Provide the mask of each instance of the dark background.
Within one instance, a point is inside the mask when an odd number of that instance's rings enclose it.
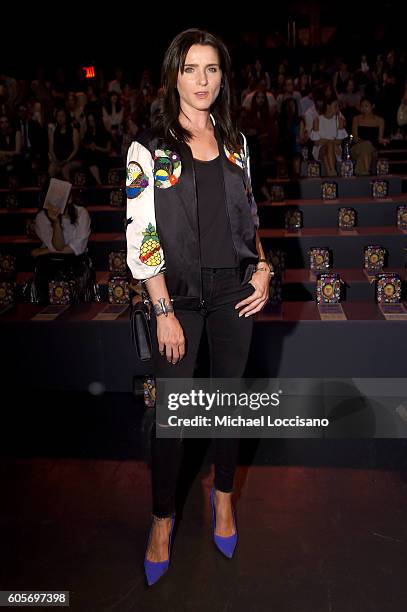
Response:
[[[180,31],[192,27],[207,29],[225,40],[235,61],[250,61],[259,52],[265,61],[276,61],[299,51],[287,48],[287,29],[289,21],[295,20],[297,29],[317,24],[316,46],[300,49],[303,60],[317,60],[321,55],[339,54],[354,58],[362,52],[379,52],[388,50],[389,45],[402,52],[405,47],[405,21],[401,3],[386,1],[378,4],[341,1],[339,2],[286,2],[267,4],[258,2],[240,3],[200,3],[197,9],[194,4],[164,3],[75,3],[69,2],[26,6],[19,4],[3,6],[0,15],[0,69],[21,78],[29,76],[40,64],[51,71],[59,66],[66,67],[90,63],[103,66],[108,69],[119,65],[128,70],[134,70],[136,81],[145,66],[158,72],[164,52],[172,38]],[[327,44],[319,45],[323,28],[333,28],[333,35]],[[271,34],[282,44],[274,49],[266,49],[266,40]]]

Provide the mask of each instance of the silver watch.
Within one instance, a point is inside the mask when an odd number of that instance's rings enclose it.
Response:
[[[156,316],[160,316],[161,314],[165,314],[165,316],[168,316],[168,312],[174,312],[174,310],[172,304],[165,303],[165,299],[166,298],[162,297],[158,299],[158,303],[154,304],[153,307]]]

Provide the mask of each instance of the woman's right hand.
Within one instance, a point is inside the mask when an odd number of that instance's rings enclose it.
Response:
[[[168,362],[175,364],[183,358],[185,354],[185,340],[182,327],[179,322],[174,313],[168,313],[167,317],[163,314],[156,317],[157,323],[157,337],[160,354],[166,358]]]

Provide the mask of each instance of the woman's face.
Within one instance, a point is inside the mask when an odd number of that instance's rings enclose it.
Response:
[[[72,110],[76,108],[76,97],[75,93],[71,92],[68,95],[67,105],[69,109],[73,109]]]
[[[116,94],[112,94],[111,99],[112,104],[117,105],[118,101],[118,95]]]
[[[6,116],[2,116],[1,118],[0,116],[0,132],[3,133],[7,133],[7,132],[9,128],[9,124],[8,120]]]
[[[339,109],[338,107],[338,103],[336,100],[329,104],[327,106],[327,110],[326,114],[329,116],[333,116],[337,114]]]
[[[258,92],[256,95],[256,100],[257,106],[263,106],[265,102],[265,96],[263,92]]]
[[[351,80],[349,80],[346,89],[347,93],[353,93],[354,89],[354,82]]]
[[[306,74],[302,74],[300,78],[300,84],[301,88],[305,88],[308,84],[308,75]]]
[[[178,71],[177,87],[180,98],[181,107],[192,108],[199,110],[208,110],[214,102],[219,94],[222,76],[222,72],[220,66],[218,53],[216,49],[210,45],[204,45],[194,44],[190,48],[185,59],[184,72]],[[196,95],[202,91],[206,95]]]
[[[291,116],[291,115],[295,115],[296,111],[296,107],[295,102],[293,99],[288,99],[287,101],[286,108],[287,114]]]
[[[89,128],[94,128],[95,126],[95,120],[93,115],[89,114],[87,119]]]
[[[371,103],[367,100],[363,100],[363,101],[360,106],[361,113],[364,115],[370,114],[372,111],[372,107]]]
[[[56,116],[56,120],[58,125],[60,126],[64,126],[66,123],[66,116],[64,111],[59,111]]]

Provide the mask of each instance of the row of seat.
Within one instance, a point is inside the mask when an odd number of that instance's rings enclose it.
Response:
[[[389,175],[384,177],[320,178],[308,178],[291,181],[272,179],[272,184],[280,184],[284,189],[283,200],[259,202],[260,234],[266,252],[279,251],[285,253],[285,270],[281,278],[283,302],[308,302],[315,299],[315,276],[309,273],[309,249],[313,247],[329,247],[332,252],[332,271],[340,273],[347,289],[346,300],[352,302],[374,302],[374,286],[363,270],[363,255],[365,246],[372,244],[384,247],[387,252],[386,269],[398,274],[405,280],[405,262],[407,243],[406,231],[396,226],[398,206],[407,206],[406,182],[403,176]],[[110,251],[126,251],[124,227],[126,212],[125,206],[110,206],[110,191],[118,186],[104,186],[81,189],[81,194],[92,218],[92,234],[89,241],[89,251],[94,262],[100,287],[105,291],[109,278],[108,262]],[[40,243],[34,234],[27,235],[29,224],[37,212],[38,188],[18,189],[18,195],[24,198],[24,206],[13,209],[0,208],[0,253],[15,255],[17,259],[17,283],[20,287],[31,274],[32,266],[31,250]],[[353,208],[356,212],[358,224],[354,230],[343,231],[338,228],[338,212],[341,207]],[[300,210],[302,214],[302,228],[298,231],[290,231],[285,227],[287,211]],[[379,179],[386,182],[389,195],[385,198],[374,198],[371,193],[372,182]],[[335,200],[322,199],[322,185],[328,181],[335,182],[338,196]]]

